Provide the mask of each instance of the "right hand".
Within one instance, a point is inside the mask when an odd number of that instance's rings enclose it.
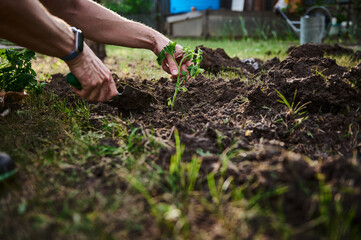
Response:
[[[81,85],[83,89],[79,90],[73,86],[75,93],[86,99],[90,101],[104,102],[108,101],[115,96],[118,92],[113,79],[110,71],[84,42],[84,48],[82,53],[74,59],[66,62],[72,74],[77,78]]]
[[[176,79],[178,75],[178,70],[175,62],[171,55],[167,54],[166,53],[166,57],[162,63],[162,67],[164,71],[172,75],[171,77],[172,79]],[[161,38],[156,41],[156,45],[153,51],[156,55],[160,54],[158,53],[171,41],[163,36]],[[176,47],[175,51],[176,51],[174,55],[177,62],[179,64],[184,55],[183,47],[177,43]],[[188,72],[187,67],[188,67],[193,63],[189,60],[183,62],[181,68],[180,66],[180,71],[184,71]]]

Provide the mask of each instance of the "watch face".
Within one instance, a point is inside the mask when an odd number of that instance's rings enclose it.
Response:
[[[83,34],[79,29],[76,34],[76,47],[79,52],[82,52],[83,50],[84,42],[84,38]]]
[[[83,51],[84,41],[84,37],[82,32],[80,31],[78,35],[79,39],[78,44],[79,42],[78,48],[81,53]]]

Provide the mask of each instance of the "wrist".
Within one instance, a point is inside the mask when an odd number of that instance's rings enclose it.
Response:
[[[157,35],[159,36],[154,36],[154,44],[153,51],[155,55],[158,55],[161,50],[167,45],[169,44],[170,40],[168,38],[161,34]]]
[[[63,61],[68,65],[69,68],[77,67],[83,64],[89,60],[86,59],[88,59],[90,54],[89,51],[91,51],[89,47],[84,42],[84,48],[83,52],[82,52],[75,58],[67,61]]]
[[[72,36],[73,42],[73,48],[69,54],[62,57],[60,58],[65,61],[70,61],[74,59],[80,55],[83,51],[84,45],[84,37],[81,30],[77,29],[74,27],[71,28],[71,29],[73,37]]]

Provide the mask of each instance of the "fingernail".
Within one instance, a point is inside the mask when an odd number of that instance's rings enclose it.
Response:
[[[179,74],[178,73],[177,70],[172,70],[172,74],[175,75]]]

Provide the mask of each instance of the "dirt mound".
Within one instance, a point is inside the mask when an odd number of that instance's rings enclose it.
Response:
[[[297,47],[293,46],[288,49],[287,52],[290,56],[298,58],[302,57],[306,57],[310,58],[315,57],[323,57],[324,55],[325,54],[337,56],[346,55],[351,55],[355,52],[351,49],[347,48],[345,48],[337,44],[333,45],[321,44],[314,44],[308,43]]]
[[[200,48],[203,52],[203,60],[201,63],[201,67],[206,70],[215,74],[221,71],[230,71],[232,70],[238,72],[242,69],[246,73],[253,73],[260,69],[260,66],[263,62],[258,59],[247,59],[241,60],[237,57],[231,58],[227,55],[223,49],[218,48],[215,50],[205,47],[201,45],[196,48],[196,50]]]
[[[343,74],[343,77],[347,79],[353,84],[359,88],[361,88],[361,63],[360,63],[356,66],[351,68],[350,71],[347,72]]]
[[[266,75],[261,77],[267,88],[264,92],[259,90],[265,86],[262,85],[255,89],[249,97],[251,105],[258,106],[266,104],[271,107],[279,98],[277,92],[278,91],[290,101],[297,90],[296,102],[309,103],[307,110],[314,113],[319,112],[327,113],[330,112],[337,113],[343,111],[347,106],[351,106],[355,109],[360,105],[359,96],[359,91],[343,80],[342,76],[348,73],[348,69],[337,65],[334,59],[319,57],[306,58],[306,57],[297,58],[290,56],[279,64],[270,69]],[[350,75],[354,76],[356,70],[352,69]]]

